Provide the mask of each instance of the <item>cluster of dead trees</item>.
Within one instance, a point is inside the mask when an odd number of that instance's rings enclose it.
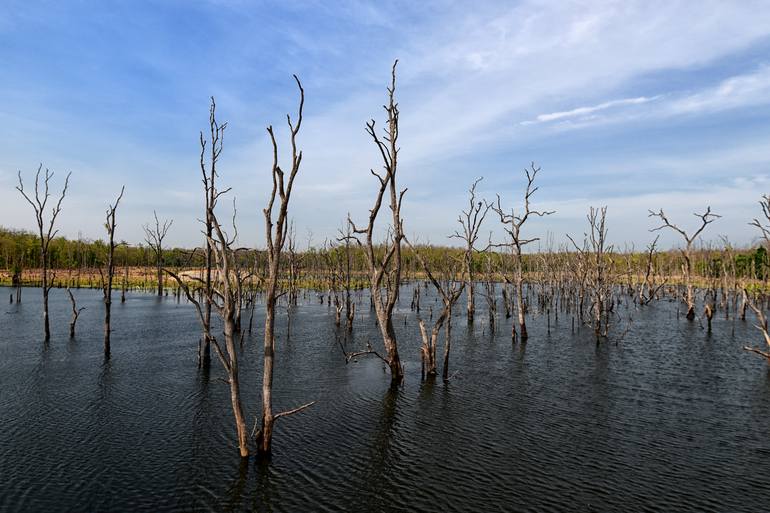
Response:
[[[661,223],[650,231],[671,230],[683,237],[679,260],[657,250],[657,236],[643,253],[619,251],[608,240],[607,207],[590,208],[583,238],[567,235],[567,243],[554,250],[552,237],[545,244],[527,222],[556,212],[534,208],[535,183],[541,169],[533,163],[524,171],[523,192],[518,207],[506,207],[499,194],[493,202],[481,198],[478,189],[481,177],[470,185],[467,205],[458,216],[459,229],[448,236],[461,242],[461,248],[437,248],[408,241],[401,209],[407,191],[399,183],[399,107],[396,97],[397,60],[393,65],[384,108],[385,122],[381,129],[373,118],[365,127],[380,159],[380,167],[372,170],[374,195],[368,217],[358,224],[350,215],[335,241],[327,241],[322,251],[298,252],[288,207],[304,156],[298,145],[306,95],[299,79],[294,77],[300,98],[296,116],[286,115],[289,149],[284,158],[273,126],[266,127],[272,149],[268,201],[263,209],[266,249],[259,251],[238,246],[236,201],[232,197],[232,219],[225,219],[218,205],[233,189],[220,186],[219,165],[227,124],[217,121],[215,100],[210,102],[208,134],[200,133],[200,172],[203,194],[202,249],[189,252],[186,265],[168,266],[164,259],[164,241],[174,221],[158,219],[144,226],[145,241],[154,254],[155,294],[163,296],[166,276],[174,280],[175,290],[193,304],[202,328],[198,346],[198,366],[209,369],[212,350],[226,375],[240,456],[271,455],[276,420],[310,408],[312,401],[285,411],[275,412],[272,388],[276,371],[276,310],[282,299],[290,308],[298,305],[301,297],[314,289],[321,303],[333,308],[336,327],[349,333],[353,328],[362,288],[368,290],[369,309],[373,312],[382,342],[351,350],[342,345],[346,360],[367,355],[381,359],[389,371],[392,386],[400,386],[405,374],[393,319],[405,281],[415,282],[410,305],[418,320],[422,379],[434,379],[441,370],[443,381],[450,381],[453,309],[464,295],[467,323],[477,320],[477,293],[483,297],[489,332],[495,334],[499,314],[511,318],[511,343],[528,342],[527,317],[535,312],[545,317],[548,329],[560,316],[571,318],[572,329],[588,326],[598,341],[621,339],[629,327],[615,307],[623,302],[645,307],[664,297],[680,300],[687,320],[710,323],[718,311],[745,320],[747,309],[753,311],[767,347],[744,347],[770,360],[770,338],[765,314],[768,298],[757,284],[758,269],[741,274],[736,253],[725,239],[722,249],[697,245],[703,232],[719,216],[706,207],[693,231],[687,231],[660,210],[649,213]],[[33,192],[26,190],[20,174],[18,190],[33,209],[37,221],[45,340],[50,340],[48,297],[56,277],[49,264],[50,247],[69,182],[69,174],[48,216],[52,173],[38,168]],[[265,308],[263,341],[261,403],[253,430],[249,430],[241,390],[240,361],[245,331],[251,332],[258,296]],[[107,209],[105,224],[107,236],[105,265],[98,268],[104,304],[104,355],[110,358],[111,304],[117,265],[116,219],[123,189]],[[752,221],[770,250],[770,196],[762,197],[763,220]],[[493,216],[505,238],[480,245],[482,227]],[[434,288],[439,308],[425,316],[420,305],[422,291]],[[74,337],[81,310],[68,287],[72,313],[69,336]],[[123,301],[128,282],[128,266],[124,264]],[[703,316],[697,312],[698,295],[702,296]],[[244,312],[249,316],[248,329],[241,320]],[[438,355],[443,334],[443,354]],[[377,240],[384,227],[386,236]]]

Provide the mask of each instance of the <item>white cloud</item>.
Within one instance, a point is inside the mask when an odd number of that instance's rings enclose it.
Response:
[[[707,88],[694,94],[687,95],[672,102],[668,109],[668,114],[684,114],[712,112],[741,107],[757,105],[765,105],[770,103],[770,66],[764,64],[757,71],[734,76],[724,80],[714,87]]]
[[[538,115],[534,120],[525,121],[520,124],[524,125],[561,120],[574,117],[586,118],[591,114],[616,107],[642,104],[657,100],[661,96],[647,97],[643,97],[629,98],[609,101],[591,106],[578,107],[570,110]]]

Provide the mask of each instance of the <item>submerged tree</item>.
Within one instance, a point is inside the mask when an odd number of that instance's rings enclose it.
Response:
[[[279,418],[299,412],[312,405],[314,401],[288,411],[274,414],[272,400],[275,347],[275,319],[281,258],[283,246],[286,241],[289,228],[287,222],[288,207],[295,178],[299,170],[302,159],[302,151],[297,148],[297,137],[303,120],[304,90],[297,76],[293,75],[300,92],[299,108],[296,124],[292,121],[291,116],[287,114],[287,123],[290,131],[291,151],[291,166],[287,178],[278,161],[278,147],[272,125],[267,128],[273,148],[272,180],[273,184],[267,207],[263,211],[265,219],[265,231],[267,244],[268,274],[265,290],[265,305],[266,311],[264,341],[261,426],[256,435],[257,450],[262,455],[269,456],[271,452],[274,423]],[[273,219],[275,206],[277,209],[277,218]]]
[[[476,188],[478,184],[483,178],[478,178],[472,185],[469,191],[469,205],[468,210],[463,210],[458,217],[458,221],[462,228],[462,233],[457,231],[449,237],[460,239],[465,243],[464,260],[463,258],[465,281],[465,287],[467,299],[466,307],[467,315],[467,320],[469,324],[473,323],[475,312],[475,303],[474,290],[475,286],[474,273],[473,258],[475,251],[475,244],[478,238],[480,228],[491,206],[481,201],[476,201]]]
[[[589,233],[585,234],[583,246],[578,246],[569,234],[568,237],[573,244],[586,270],[586,282],[591,294],[591,321],[597,342],[608,335],[612,305],[612,282],[609,275],[611,260],[612,246],[607,244],[606,207],[597,208],[591,207],[587,216],[589,227]]]
[[[165,268],[165,272],[174,278],[189,300],[195,307],[202,325],[206,322],[205,315],[205,306],[196,297],[198,290],[206,295],[207,303],[214,306],[221,319],[225,344],[224,350],[211,332],[209,340],[214,347],[218,358],[227,374],[226,381],[230,389],[230,397],[236,428],[240,456],[245,459],[250,453],[247,427],[240,392],[238,349],[235,339],[235,315],[238,304],[235,269],[236,250],[232,248],[237,236],[237,228],[233,225],[234,234],[230,238],[224,231],[214,211],[218,198],[228,190],[214,192],[208,217],[211,222],[214,235],[208,242],[216,269],[217,278],[209,288],[192,289],[184,279],[172,271]]]
[[[24,198],[34,209],[38,231],[40,245],[39,249],[41,270],[41,280],[43,303],[44,337],[46,342],[50,340],[50,332],[48,299],[53,283],[49,283],[49,253],[50,243],[58,231],[54,229],[55,222],[61,210],[62,202],[66,194],[71,173],[67,174],[63,188],[58,200],[52,209],[50,218],[46,223],[45,216],[45,210],[50,197],[49,188],[49,183],[55,174],[46,169],[42,185],[40,181],[42,163],[36,171],[34,189],[34,200],[25,192],[20,170],[18,174],[19,184],[16,188]],[[20,292],[17,292],[17,300],[20,300]]]
[[[161,223],[158,218],[157,213],[153,211],[155,223],[154,228],[147,224],[143,225],[143,229],[145,233],[145,240],[155,254],[156,267],[157,273],[157,296],[163,296],[163,241],[166,236],[169,229],[173,223],[173,220],[165,220]]]
[[[420,253],[416,250],[406,241],[412,249],[422,268],[440,296],[443,307],[432,328],[429,335],[424,321],[418,316],[418,320],[423,343],[421,348],[422,376],[434,377],[437,373],[437,352],[438,338],[442,328],[445,327],[445,335],[442,377],[445,382],[449,380],[449,359],[451,347],[451,320],[453,307],[461,295],[465,286],[464,282],[459,282],[455,280],[454,266],[448,263],[444,267],[443,277],[432,270]]]
[[[371,296],[386,353],[385,361],[390,369],[392,386],[398,386],[403,380],[403,369],[398,350],[398,345],[392,318],[394,308],[397,302],[401,283],[402,267],[401,245],[404,237],[403,230],[403,221],[400,214],[402,201],[406,189],[398,191],[396,183],[398,160],[399,110],[395,97],[397,60],[392,68],[390,85],[387,89],[389,102],[384,107],[387,114],[387,124],[383,138],[376,132],[374,119],[367,122],[366,131],[372,138],[382,157],[384,175],[370,169],[371,174],[379,180],[379,188],[365,228],[358,228],[349,217],[353,233],[353,237],[364,250],[368,270]],[[392,221],[387,239],[380,249],[376,247],[374,241],[375,223],[387,190]],[[355,235],[365,235],[364,243]]]
[[[100,272],[102,281],[103,297],[105,308],[104,335],[104,351],[105,357],[109,358],[111,351],[110,341],[111,325],[111,313],[112,291],[114,272],[114,257],[115,249],[117,245],[114,238],[116,226],[116,212],[120,201],[124,195],[125,186],[123,186],[114,204],[111,204],[107,210],[105,227],[108,234],[107,257],[106,278],[100,267]]]
[[[692,214],[701,219],[701,225],[692,235],[688,235],[685,231],[669,221],[662,208],[657,212],[649,211],[649,217],[658,217],[662,221],[662,225],[649,230],[653,232],[668,228],[678,232],[685,240],[685,248],[680,250],[684,259],[684,263],[682,269],[686,290],[685,302],[688,309],[685,317],[689,320],[695,319],[695,297],[694,288],[692,282],[692,255],[693,244],[708,225],[721,216],[711,212],[710,206],[708,206],[704,214]]]
[[[767,359],[770,364],[770,334],[768,331],[768,324],[766,316],[762,308],[753,301],[748,291],[744,290],[744,298],[747,298],[747,303],[750,309],[755,313],[757,320],[755,326],[762,334],[767,347],[765,351],[757,347],[751,346],[744,346],[743,349],[747,351],[755,353]]]
[[[657,296],[660,291],[667,283],[667,277],[661,283],[657,283],[656,278],[656,263],[657,251],[656,247],[659,236],[657,236],[647,247],[645,273],[644,282],[639,286],[638,297],[640,304],[645,305],[649,304]]]
[[[82,307],[78,308],[74,297],[69,287],[65,290],[67,291],[70,301],[71,305],[72,315],[71,320],[69,326],[69,335],[71,339],[75,337],[76,324],[80,314],[86,307]]]
[[[514,260],[514,289],[516,298],[519,329],[522,342],[526,342],[528,336],[525,318],[526,308],[523,290],[524,275],[522,253],[523,247],[531,242],[538,241],[540,237],[528,238],[522,238],[521,229],[531,215],[541,217],[555,213],[555,211],[541,211],[530,209],[530,198],[539,188],[532,185],[540,169],[533,162],[529,169],[525,169],[527,184],[524,195],[524,206],[523,213],[517,215],[513,209],[508,213],[502,209],[500,195],[497,196],[497,204],[490,207],[498,214],[506,232],[510,237],[511,242],[492,245],[496,247],[510,247]],[[512,325],[512,340],[516,340],[515,321]]]

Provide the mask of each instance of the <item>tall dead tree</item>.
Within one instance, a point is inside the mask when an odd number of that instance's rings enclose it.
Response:
[[[233,245],[237,238],[235,201],[233,205],[233,236],[229,237],[224,231],[215,211],[219,198],[232,189],[218,190],[214,182],[216,165],[222,150],[222,139],[226,123],[219,126],[215,116],[215,103],[213,97],[211,101],[210,120],[212,153],[207,167],[205,158],[207,142],[202,133],[200,137],[201,153],[201,167],[206,195],[205,232],[211,231],[211,236],[206,235],[206,249],[211,267],[207,269],[207,278],[194,280],[199,286],[194,288],[181,276],[168,269],[164,269],[177,283],[188,299],[195,307],[202,325],[207,346],[206,352],[213,345],[217,356],[226,372],[238,443],[239,453],[242,458],[247,458],[250,453],[248,433],[240,392],[238,349],[235,339],[236,327],[236,312],[240,305],[236,250]],[[216,310],[222,321],[224,350],[210,329],[212,307]],[[200,365],[209,365],[201,360]],[[204,296],[199,301],[199,293]]]
[[[269,456],[271,452],[274,423],[279,418],[299,412],[312,405],[314,401],[294,409],[275,414],[273,413],[272,396],[275,348],[275,320],[279,278],[282,250],[286,241],[289,227],[287,221],[288,207],[295,178],[300,168],[303,152],[297,148],[297,137],[303,120],[304,90],[298,77],[293,75],[300,92],[299,108],[296,124],[292,121],[291,116],[287,114],[287,122],[290,133],[291,155],[291,162],[287,180],[284,170],[279,166],[278,146],[272,125],[267,128],[273,148],[272,181],[272,188],[267,207],[263,211],[265,219],[268,265],[268,274],[265,290],[265,301],[266,315],[265,319],[261,426],[256,435],[257,451],[264,456]],[[277,206],[277,218],[273,219],[274,211]]]
[[[371,174],[376,177],[379,183],[379,188],[365,228],[359,228],[348,218],[355,240],[363,247],[369,274],[370,292],[383,342],[387,355],[385,359],[391,374],[391,386],[398,386],[403,380],[403,369],[399,355],[397,340],[392,319],[394,308],[397,302],[401,283],[402,265],[401,245],[404,237],[403,230],[403,221],[400,215],[402,200],[407,189],[398,191],[396,181],[398,161],[399,111],[395,96],[397,59],[392,66],[390,86],[387,88],[388,102],[384,107],[387,115],[387,125],[381,138],[378,134],[373,118],[367,123],[366,130],[376,145],[382,158],[384,175],[370,169]],[[386,190],[389,194],[389,202],[392,218],[389,235],[379,251],[375,246],[374,239],[375,224]],[[364,243],[355,235],[365,235]]]
[[[210,139],[210,153],[208,167],[206,163],[207,142],[201,130],[199,137],[201,150],[199,162],[204,190],[205,203],[204,220],[204,244],[205,258],[204,279],[203,331],[202,338],[199,343],[198,358],[198,368],[209,368],[211,359],[210,355],[211,339],[212,284],[213,252],[210,243],[214,234],[214,222],[210,217],[218,196],[230,190],[216,191],[217,166],[223,147],[224,132],[227,126],[226,122],[220,125],[216,119],[216,102],[212,95],[210,104],[209,117]]]
[[[163,241],[166,236],[169,229],[173,223],[173,220],[165,220],[161,223],[158,218],[157,213],[153,211],[155,223],[154,228],[147,224],[143,225],[145,236],[145,240],[155,254],[157,277],[157,294],[160,298],[163,294]]]
[[[506,232],[510,237],[511,242],[492,245],[496,247],[510,247],[514,259],[514,287],[516,298],[519,329],[522,342],[526,342],[528,337],[525,319],[526,309],[523,290],[523,267],[522,250],[524,246],[540,239],[536,237],[527,239],[521,236],[521,229],[531,215],[541,217],[552,214],[556,211],[543,211],[533,210],[530,205],[530,198],[540,187],[533,187],[534,181],[540,169],[533,162],[529,169],[525,169],[527,184],[524,195],[524,205],[523,212],[518,216],[512,208],[510,214],[502,209],[500,196],[497,194],[497,204],[490,207],[498,214]],[[516,340],[515,321],[512,325],[512,340]]]
[[[689,321],[695,319],[695,297],[694,288],[692,282],[692,250],[693,244],[708,225],[721,216],[711,212],[710,206],[708,206],[704,214],[700,214],[696,213],[692,214],[701,219],[701,226],[690,236],[682,229],[670,222],[662,209],[657,212],[649,211],[649,217],[657,217],[662,221],[662,225],[650,230],[652,232],[668,228],[673,230],[680,234],[684,239],[686,244],[684,249],[680,249],[684,259],[682,269],[686,290],[685,302],[688,308],[686,317]]]
[[[475,244],[478,238],[480,228],[491,206],[481,201],[476,201],[476,187],[483,177],[477,179],[472,185],[469,191],[469,205],[468,210],[463,210],[458,217],[458,221],[462,228],[462,233],[457,231],[449,238],[456,238],[462,240],[465,244],[465,248],[463,264],[464,264],[465,287],[467,299],[466,307],[467,315],[467,320],[469,324],[473,323],[475,312],[475,305],[473,265],[473,258],[475,251]]]
[[[38,231],[40,249],[41,280],[43,301],[44,341],[50,341],[50,331],[48,301],[50,290],[53,284],[49,282],[49,248],[51,240],[55,237],[58,230],[54,230],[55,221],[61,210],[62,202],[66,194],[71,173],[67,174],[63,188],[58,200],[52,209],[50,218],[46,223],[45,216],[45,210],[50,197],[49,188],[49,183],[55,174],[46,168],[42,185],[40,181],[42,163],[36,171],[34,189],[34,200],[25,192],[20,170],[18,174],[19,184],[16,188],[24,198],[34,209]],[[18,300],[21,293],[17,293]]]
[[[110,345],[111,319],[112,290],[114,274],[114,257],[115,249],[117,245],[114,238],[116,226],[116,211],[124,193],[125,186],[123,186],[114,204],[110,205],[106,212],[106,221],[105,225],[108,235],[106,278],[100,267],[100,271],[103,293],[103,299],[105,307],[104,336],[104,353],[106,358],[110,358],[111,349]]]

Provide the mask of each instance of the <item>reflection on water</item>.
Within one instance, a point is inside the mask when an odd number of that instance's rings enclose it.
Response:
[[[535,315],[529,320],[529,343],[511,345],[509,320],[499,317],[497,334],[490,334],[484,312],[478,313],[476,326],[466,327],[461,304],[456,311],[451,380],[420,383],[419,330],[404,304],[395,317],[406,371],[405,386],[392,392],[384,365],[377,358],[358,358],[346,364],[338,341],[353,350],[379,338],[364,295],[360,296],[352,337],[335,329],[333,312],[310,294],[303,305],[280,313],[275,384],[276,409],[283,410],[317,399],[312,409],[278,422],[272,463],[238,459],[227,389],[217,361],[209,372],[196,369],[196,344],[201,331],[192,308],[171,298],[129,293],[126,303],[113,305],[113,357],[105,362],[102,350],[102,307],[98,291],[77,290],[78,304],[86,307],[79,320],[77,339],[68,340],[69,303],[63,290],[51,291],[51,343],[43,344],[38,294],[28,289],[22,304],[6,305],[0,323],[0,511],[457,511],[482,510],[580,511],[661,510],[700,511],[764,511],[770,499],[770,371],[764,362],[740,349],[757,335],[750,324],[718,316],[710,333],[676,315],[676,303],[663,302],[650,308],[621,310],[634,318],[634,326],[620,344],[595,344],[591,330],[574,328],[569,314],[548,318]],[[241,377],[249,426],[259,414],[261,311],[256,310],[253,334],[244,336]]]

